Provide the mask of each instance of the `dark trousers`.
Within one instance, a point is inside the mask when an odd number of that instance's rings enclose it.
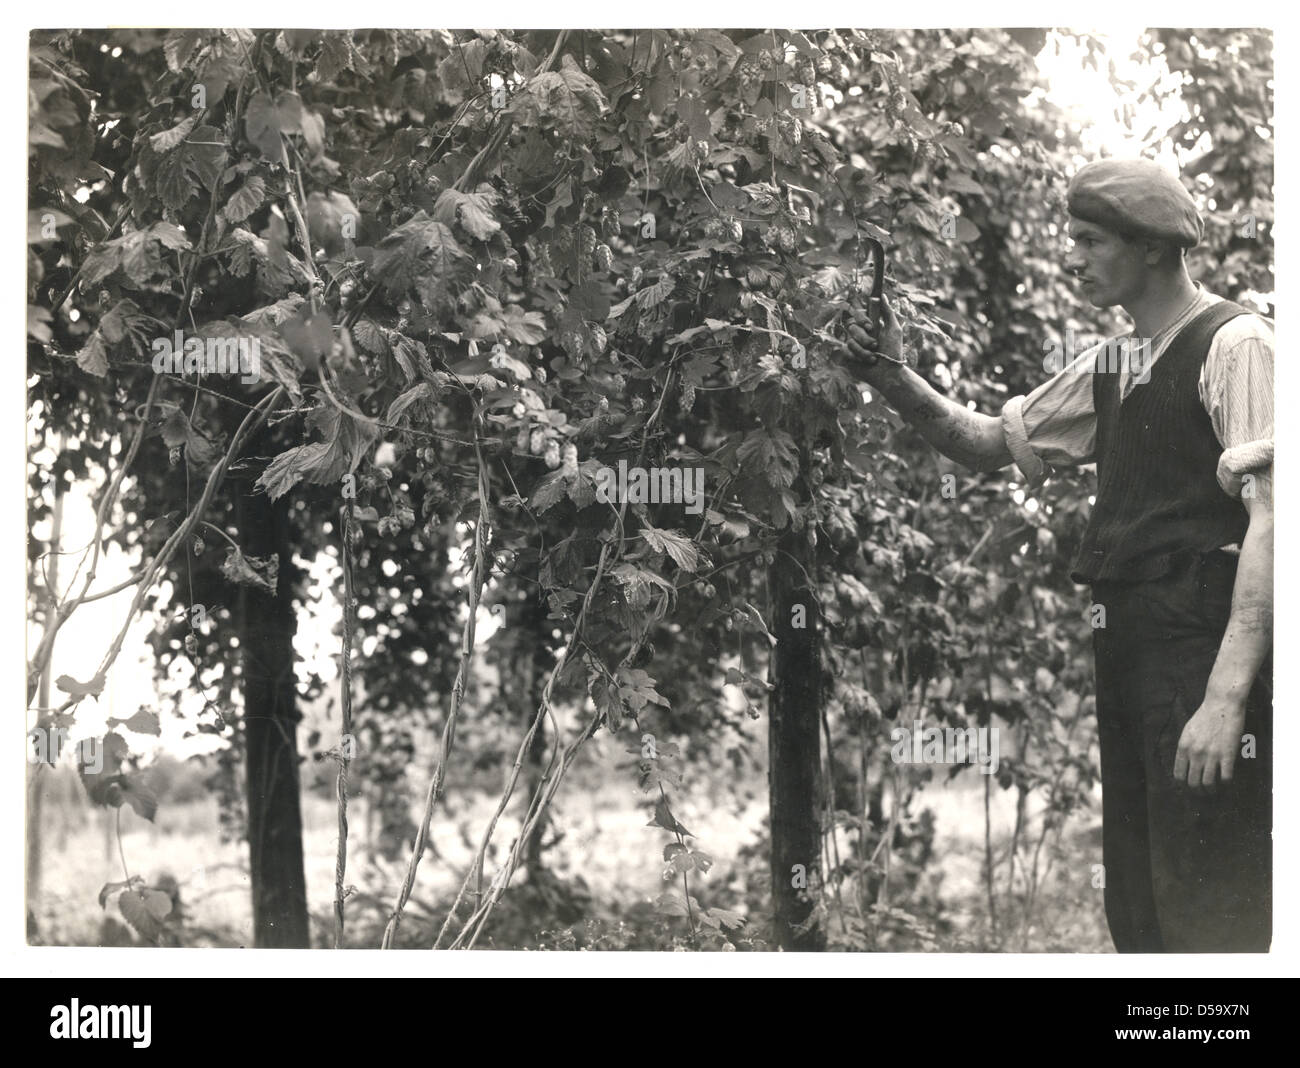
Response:
[[[1271,941],[1272,813],[1272,657],[1265,661],[1248,700],[1244,734],[1254,738],[1254,757],[1238,755],[1231,783],[1196,789],[1174,781],[1173,769],[1182,728],[1200,706],[1229,616],[1237,559],[1229,553],[1217,552],[1185,558],[1164,578],[1136,584],[1101,583],[1093,587],[1094,603],[1105,606],[1104,625],[1094,630],[1103,802],[1103,850],[1107,921],[1118,952],[1263,952]]]

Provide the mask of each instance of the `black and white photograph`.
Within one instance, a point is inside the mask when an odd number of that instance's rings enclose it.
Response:
[[[1005,959],[1026,976],[1053,959],[1198,954],[1195,974],[1264,974],[1275,959],[1275,778],[1287,769],[1274,744],[1274,30],[1181,28],[1044,10],[1045,26],[870,28],[871,10],[841,7],[819,28],[735,27],[738,11],[700,6],[693,25],[606,30],[564,24],[542,28],[346,28],[385,11],[275,12],[284,21],[345,20],[334,28],[148,28],[106,11],[106,27],[26,29],[25,700],[21,873],[22,968],[74,947],[80,962],[123,948],[146,970],[235,958],[253,974],[262,950],[430,950],[433,974],[457,974],[460,950],[594,969],[684,952],[720,974],[758,953],[774,976],[852,957],[852,974],[889,974],[889,960]],[[1227,1006],[1139,1027],[1249,1029]],[[73,1006],[49,1028],[85,1038],[97,1010]],[[395,957],[353,957],[378,976]]]

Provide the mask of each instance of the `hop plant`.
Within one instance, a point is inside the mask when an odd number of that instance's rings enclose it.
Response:
[[[769,228],[769,237],[770,243],[786,252],[792,252],[796,245],[796,236],[793,227],[784,222],[780,222]]]
[[[584,340],[581,331],[572,328],[562,331],[560,338],[561,345],[570,356],[576,358],[582,354]]]
[[[680,409],[683,415],[688,414],[692,409],[694,405],[696,397],[696,388],[694,384],[688,382],[682,386],[680,396]]]

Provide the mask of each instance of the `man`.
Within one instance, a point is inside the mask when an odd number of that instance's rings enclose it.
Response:
[[[910,369],[878,358],[900,359],[902,330],[886,303],[879,339],[859,325],[849,326],[848,349],[863,365],[862,375],[941,453],[976,470],[991,471],[1014,461],[1031,487],[1041,484],[1051,465],[1097,463],[1099,489],[1071,578],[1092,587],[1103,801],[1103,845],[1106,913],[1118,952],[1267,951],[1271,937],[1271,741],[1273,344],[1271,324],[1191,282],[1182,255],[1202,237],[1203,223],[1180,180],[1152,162],[1107,160],[1082,167],[1068,188],[1069,234],[1074,244],[1066,263],[1094,307],[1122,306],[1135,324],[1132,337],[1086,351],[1029,394],[1009,400],[998,417],[981,414],[943,397]]]

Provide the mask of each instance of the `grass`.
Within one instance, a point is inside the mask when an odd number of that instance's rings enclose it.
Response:
[[[975,775],[926,789],[919,801],[936,816],[932,855],[904,901],[893,890],[890,904],[916,915],[937,934],[934,949],[1108,952],[1100,889],[1092,888],[1092,864],[1100,861],[1095,815],[1084,814],[1065,830],[1058,849],[1040,854],[1039,870],[1050,867],[1030,918],[1023,915],[1024,867],[1017,864],[1011,893],[1005,829],[995,837],[997,922],[991,924],[984,878],[982,784]],[[647,824],[650,809],[633,785],[590,772],[567,785],[555,803],[555,825],[564,832],[545,857],[555,881],[531,889],[517,876],[500,911],[504,920],[483,945],[541,943],[540,932],[572,924],[574,912],[617,926],[629,917],[671,939],[672,924],[653,918],[648,905],[664,888],[661,850],[671,837]],[[130,871],[157,887],[175,880],[183,912],[182,945],[250,946],[253,932],[245,847],[221,840],[216,799],[206,797],[183,804],[162,804],[153,825],[124,809],[121,847]],[[124,878],[110,812],[91,809],[81,794],[61,792],[44,810],[42,892],[34,910],[40,943],[71,945],[129,944],[131,937],[112,903],[106,912],[96,901],[101,885]],[[714,804],[705,796],[675,800],[674,811],[716,863],[706,876],[695,876],[692,892],[708,905],[746,910],[746,888],[767,885],[761,862],[766,801],[760,780],[730,804]],[[422,862],[415,895],[403,926],[403,944],[427,946],[471,858],[497,797],[485,790],[451,795],[434,817],[431,849]],[[407,853],[387,862],[366,842],[367,814],[364,799],[350,802],[349,896],[350,944],[375,945],[405,872]],[[315,944],[332,943],[336,816],[333,801],[305,791],[302,805],[306,886]],[[487,882],[498,868],[518,829],[517,800],[500,822],[486,866]],[[995,827],[1010,827],[1009,795],[995,790]],[[925,948],[904,932],[880,944],[892,949]]]

